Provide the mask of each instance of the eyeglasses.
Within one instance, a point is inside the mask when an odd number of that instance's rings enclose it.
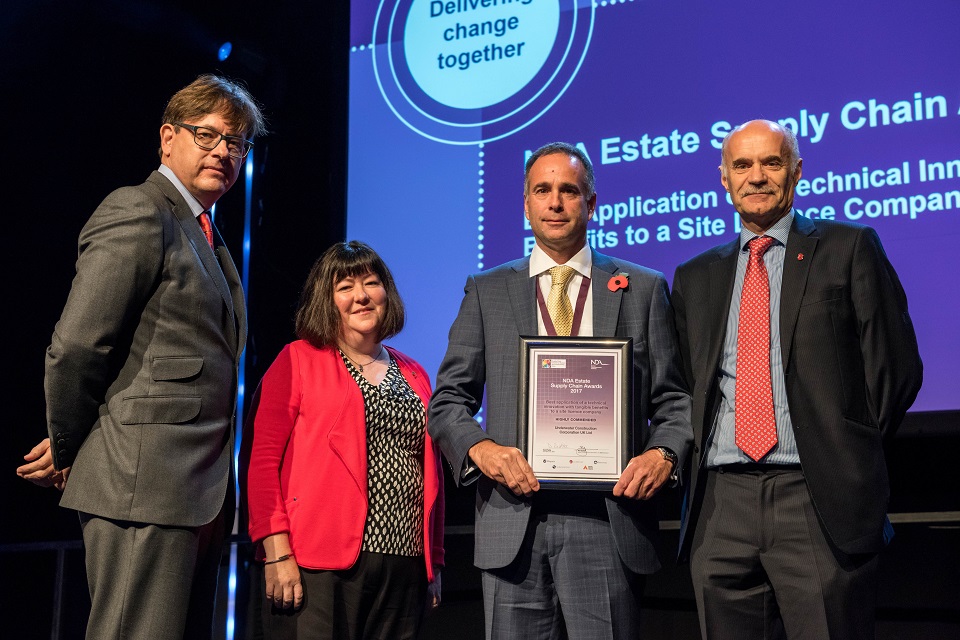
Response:
[[[253,146],[253,142],[236,136],[228,136],[208,127],[191,125],[179,122],[173,122],[172,125],[182,127],[191,131],[193,134],[195,144],[201,148],[207,150],[214,150],[221,142],[225,140],[228,154],[231,158],[240,159],[244,158]]]

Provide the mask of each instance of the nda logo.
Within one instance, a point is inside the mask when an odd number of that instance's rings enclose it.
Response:
[[[594,370],[602,368],[606,366],[610,366],[609,363],[606,363],[599,359],[590,359],[590,366],[591,370]]]

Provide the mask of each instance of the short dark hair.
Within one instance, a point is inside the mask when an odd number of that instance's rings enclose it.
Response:
[[[524,183],[524,195],[528,190],[529,173],[534,163],[541,157],[558,153],[577,158],[584,169],[585,195],[588,199],[595,194],[595,177],[592,164],[586,154],[577,147],[566,142],[554,142],[545,145],[536,150],[527,160],[525,164]]]
[[[315,262],[303,288],[295,318],[295,329],[298,337],[317,347],[336,345],[341,335],[341,320],[339,311],[334,302],[334,285],[343,279],[373,273],[379,278],[387,294],[386,311],[379,328],[377,340],[381,341],[396,335],[402,330],[405,322],[404,306],[391,273],[382,259],[370,246],[356,240],[334,244]]]
[[[210,114],[220,114],[246,138],[250,138],[267,133],[265,119],[259,106],[247,89],[238,82],[222,77],[210,74],[203,74],[173,95],[168,102],[164,111],[161,124],[173,124],[198,119]]]

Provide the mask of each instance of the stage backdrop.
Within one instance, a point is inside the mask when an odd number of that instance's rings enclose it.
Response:
[[[525,155],[544,143],[559,140],[580,144],[595,165],[599,205],[588,235],[592,247],[663,271],[670,280],[678,263],[737,234],[737,217],[719,180],[720,141],[733,125],[756,117],[777,120],[796,131],[804,164],[795,204],[803,215],[864,223],[876,228],[907,292],[925,364],[924,386],[913,410],[960,410],[960,336],[956,320],[960,306],[960,84],[958,80],[960,5],[956,0],[848,2],[814,0],[798,4],[696,0],[381,0],[356,0],[351,9],[351,41],[347,236],[373,244],[393,270],[408,308],[408,327],[393,343],[420,359],[432,375],[439,365],[467,275],[528,253],[534,241],[522,213],[522,178]]]

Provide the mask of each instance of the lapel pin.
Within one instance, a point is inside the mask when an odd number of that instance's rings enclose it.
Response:
[[[804,254],[802,253],[798,253],[797,255],[797,259],[798,261],[802,261],[804,258]]]
[[[628,285],[628,274],[623,272],[611,278],[608,282],[607,287],[611,292],[615,292],[620,289],[626,289]]]

